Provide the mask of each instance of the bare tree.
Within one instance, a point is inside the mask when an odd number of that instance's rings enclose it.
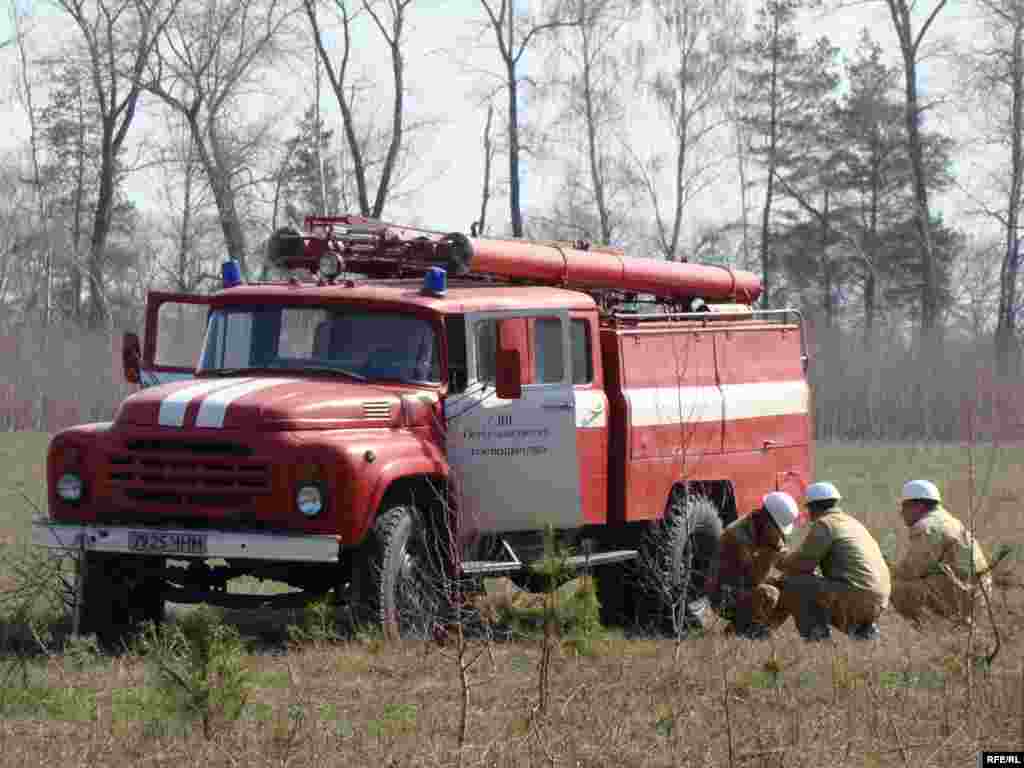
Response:
[[[667,52],[664,66],[657,68],[646,84],[669,125],[672,143],[668,161],[657,151],[639,169],[654,212],[657,247],[667,260],[687,260],[679,250],[688,203],[710,183],[709,172],[717,160],[707,158],[707,146],[726,121],[727,85],[726,77],[735,51],[734,36],[739,17],[736,5],[682,0],[654,0],[653,5],[657,33],[653,44]],[[658,171],[666,163],[670,169],[669,204],[666,216]]]
[[[246,154],[260,137],[243,137],[236,124],[237,113],[231,112],[244,87],[275,52],[274,45],[291,10],[280,0],[189,0],[161,33],[145,87],[185,119],[192,138],[195,151],[207,177],[218,211],[226,248],[230,257],[238,262],[244,276],[248,275],[247,242],[239,208],[239,176],[245,164]]]
[[[380,3],[362,0],[354,11],[352,0],[333,0],[341,22],[340,57],[336,64],[332,62],[325,46],[320,22],[317,16],[318,0],[302,0],[312,30],[319,58],[324,67],[341,111],[345,137],[353,166],[360,214],[373,218],[380,218],[391,194],[406,132],[404,35],[408,18],[408,11],[414,0],[387,0],[385,13],[379,9]],[[371,206],[370,174],[377,161],[370,157],[370,148],[366,139],[360,136],[357,95],[353,71],[353,25],[361,11],[365,11],[386,43],[390,56],[393,94],[389,128],[384,133],[386,146]]]
[[[993,330],[993,320],[998,321],[992,311],[1002,286],[1000,263],[1003,256],[999,243],[993,240],[973,243],[958,254],[953,265],[953,277],[954,293],[951,311],[954,327],[959,327],[969,343],[982,345]]]
[[[623,82],[626,78],[619,37],[628,18],[639,9],[634,0],[567,0],[563,13],[573,23],[564,29],[554,50],[554,59],[559,70],[567,61],[572,70],[560,78],[566,98],[565,118],[571,132],[571,142],[578,147],[586,173],[572,175],[571,184],[583,184],[599,228],[591,237],[605,243],[612,242],[618,222],[627,206],[616,206],[614,199],[624,180],[621,159],[614,154],[621,144],[614,130],[623,124],[625,115]],[[578,138],[581,128],[586,140],[580,145]]]
[[[173,130],[168,144],[163,148],[161,160],[164,173],[164,184],[160,192],[166,214],[157,223],[155,228],[169,248],[160,248],[162,253],[170,252],[170,258],[162,258],[156,266],[156,271],[162,282],[170,285],[176,291],[191,293],[202,289],[205,284],[218,282],[220,277],[208,257],[218,236],[216,206],[193,135],[183,119]]]
[[[524,55],[538,35],[571,24],[554,13],[542,20],[517,16],[513,0],[501,0],[499,4],[492,0],[480,0],[490,28],[493,32],[504,71],[503,79],[508,98],[507,131],[509,166],[509,190],[512,233],[514,237],[523,237],[523,218],[521,205],[520,158],[521,147],[519,105],[519,88],[521,79],[519,67]]]
[[[486,230],[486,219],[487,209],[491,193],[491,173],[495,151],[495,147],[492,137],[492,128],[494,108],[492,104],[488,104],[488,108],[483,137],[484,166],[482,188],[480,216],[473,226],[473,236],[483,235]]]
[[[181,0],[57,0],[57,4],[74,22],[85,44],[101,125],[99,186],[92,230],[89,259],[90,309],[89,319],[91,327],[102,327],[108,320],[103,284],[103,266],[121,168],[122,149],[142,91],[145,70],[157,41],[176,11]]]
[[[29,143],[32,168],[32,185],[35,191],[37,226],[41,231],[46,228],[48,219],[46,198],[41,169],[40,135],[33,95],[33,88],[29,70],[29,63],[24,33],[21,27],[19,10],[15,7],[12,13],[20,62],[21,86],[21,93],[30,127]],[[52,279],[53,247],[48,238],[43,238],[44,251],[43,258],[43,294],[42,325],[49,326],[50,318]]]
[[[970,56],[971,84],[977,95],[978,108],[988,116],[991,143],[998,147],[1006,160],[986,186],[992,181],[1004,199],[997,207],[984,206],[983,212],[1000,226],[1004,242],[1002,264],[1000,270],[995,345],[996,368],[1001,376],[1016,374],[1019,364],[1015,342],[1019,302],[1017,285],[1020,265],[1020,226],[1021,210],[1024,205],[1024,3],[1020,0],[979,0],[989,32],[984,44]]]
[[[928,176],[925,161],[921,125],[924,108],[919,99],[917,77],[922,43],[936,18],[949,0],[936,0],[919,29],[915,33],[913,16],[918,0],[885,0],[899,41],[904,73],[905,116],[907,149],[912,170],[915,208],[915,223],[923,280],[921,288],[921,322],[922,342],[931,341],[938,328],[940,311],[940,281],[934,253],[929,202]]]

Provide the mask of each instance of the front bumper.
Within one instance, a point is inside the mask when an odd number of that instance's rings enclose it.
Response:
[[[34,545],[57,549],[76,550],[83,547],[89,551],[180,558],[214,558],[288,562],[338,563],[340,547],[338,537],[331,535],[311,535],[276,533],[243,533],[230,531],[177,529],[173,528],[113,526],[94,524],[87,525],[58,523],[45,519],[37,519],[32,521],[32,540]]]

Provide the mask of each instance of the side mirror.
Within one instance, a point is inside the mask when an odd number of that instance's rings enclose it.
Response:
[[[140,382],[141,378],[141,351],[140,342],[137,334],[130,332],[126,332],[123,337],[122,348],[122,359],[124,375],[125,379],[130,383],[136,384]]]
[[[496,393],[499,398],[506,399],[520,399],[522,392],[522,385],[519,350],[499,347],[497,351],[496,366]]]

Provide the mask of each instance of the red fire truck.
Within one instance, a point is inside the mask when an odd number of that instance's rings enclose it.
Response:
[[[142,387],[122,402],[112,421],[71,427],[52,437],[47,460],[49,518],[34,521],[35,544],[78,552],[81,629],[111,636],[163,615],[165,601],[239,606],[270,599],[226,590],[227,581],[244,574],[293,586],[280,600],[322,595],[332,590],[397,634],[415,634],[429,624],[450,580],[501,574],[523,577],[542,556],[548,529],[572,550],[569,565],[594,569],[605,610],[649,622],[694,604],[715,560],[721,526],[756,507],[762,494],[778,488],[801,495],[811,467],[812,434],[804,327],[797,310],[753,310],[761,288],[756,275],[727,268],[635,258],[589,244],[472,238],[398,226],[353,216],[306,218],[304,231],[280,230],[269,240],[268,256],[293,276],[280,282],[241,283],[234,262],[225,263],[225,287],[212,295],[149,294],[144,342],[125,334],[125,376]],[[159,365],[160,309],[176,303],[208,306],[205,339],[195,338],[196,363],[185,368]]]

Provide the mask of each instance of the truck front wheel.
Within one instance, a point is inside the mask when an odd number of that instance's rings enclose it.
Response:
[[[162,622],[164,615],[164,581],[162,575],[164,563],[162,558],[147,558],[118,555],[92,553],[85,556],[80,632],[84,634],[96,634],[100,642],[107,647],[115,647],[126,637],[137,631],[144,621]]]
[[[451,560],[447,555],[443,540],[414,505],[399,505],[384,509],[378,516],[371,538],[364,567],[365,586],[363,600],[389,639],[429,636],[443,621],[445,586],[451,582],[448,566]]]

